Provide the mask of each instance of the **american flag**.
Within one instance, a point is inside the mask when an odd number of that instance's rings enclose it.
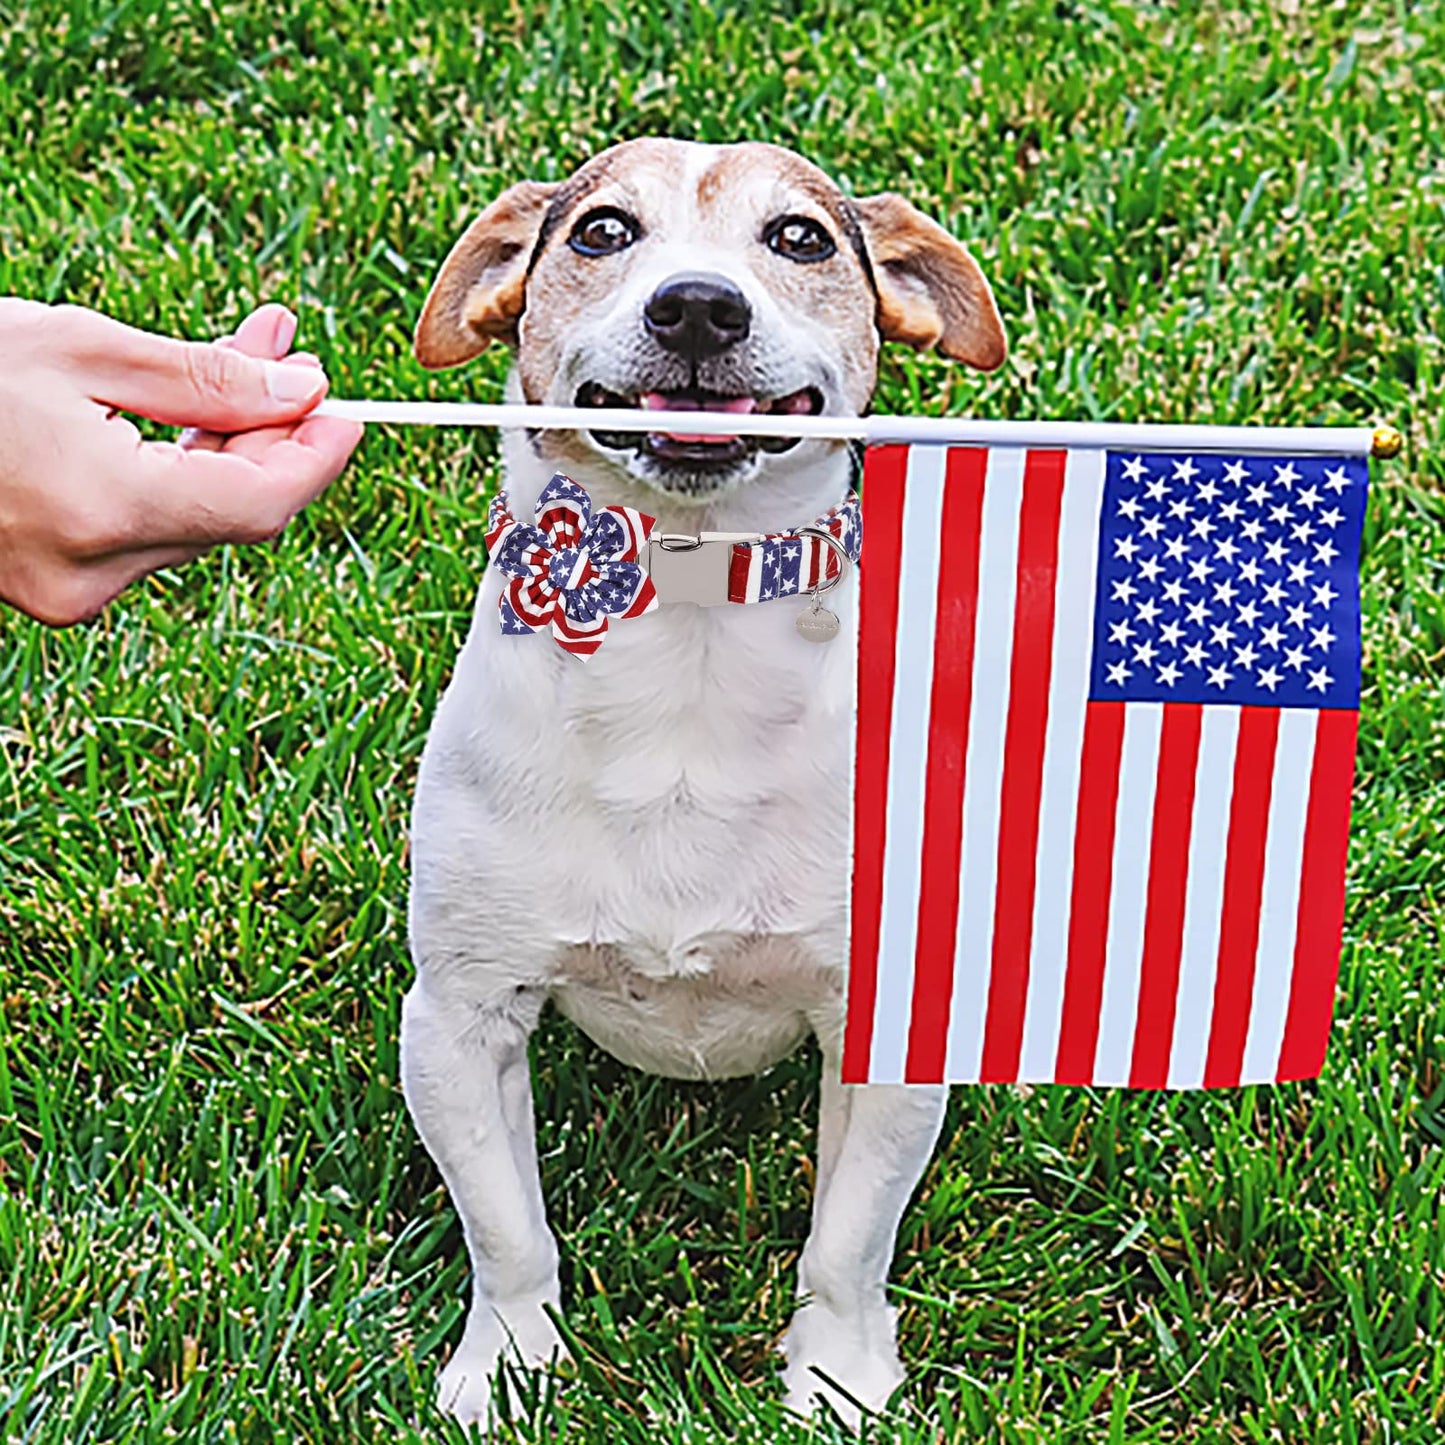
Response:
[[[917,446],[871,448],[864,483],[852,953],[843,1074],[847,1082],[1042,1082],[1184,1088],[1312,1078],[1322,1069],[1339,957],[1359,683],[1358,557],[1368,477],[1364,458]]]

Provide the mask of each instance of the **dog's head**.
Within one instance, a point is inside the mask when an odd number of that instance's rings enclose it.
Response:
[[[714,146],[650,139],[621,143],[589,161],[564,182],[515,184],[486,208],[454,246],[433,285],[416,330],[415,355],[428,368],[459,366],[499,339],[517,347],[517,380],[528,403],[733,412],[860,414],[874,390],[880,339],[902,341],[988,370],[1001,364],[1007,350],[999,314],[982,273],[965,248],[899,195],[849,199],[821,170],[791,151],[764,143]],[[614,467],[669,494],[704,499],[748,481],[784,453],[835,444],[705,437],[670,432],[660,428],[646,434],[547,433],[538,443],[555,463]]]

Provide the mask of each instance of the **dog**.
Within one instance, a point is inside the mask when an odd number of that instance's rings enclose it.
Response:
[[[536,1368],[560,1356],[558,1249],[547,1222],[537,1165],[527,1043],[547,1000],[624,1063],[681,1080],[756,1073],[783,1058],[811,1031],[823,1056],[815,1201],[798,1272],[798,1305],[782,1343],[786,1403],[801,1413],[829,1404],[851,1423],[884,1407],[904,1378],[885,1286],[900,1217],[936,1145],[946,1101],[942,1087],[840,1084],[848,935],[857,600],[839,559],[825,599],[839,626],[831,642],[808,641],[794,625],[807,597],[725,606],[698,545],[698,571],[640,615],[613,618],[590,657],[506,623],[508,577],[495,565],[484,571],[472,625],[426,742],[414,802],[409,930],[417,977],[404,1002],[401,1040],[405,1101],[459,1212],[474,1275],[464,1336],[439,1376],[439,1405],[463,1421],[487,1421],[500,1362]],[[780,146],[639,139],[601,152],[560,183],[521,182],[502,192],[464,231],[437,274],[415,332],[415,356],[428,369],[460,366],[497,341],[516,348],[506,396],[517,403],[649,408],[660,413],[655,432],[509,430],[502,443],[509,516],[526,524],[556,472],[585,487],[592,505],[655,518],[656,536],[789,536],[839,507],[849,492],[856,458],[837,440],[761,441],[667,432],[667,409],[858,416],[871,404],[881,341],[898,341],[989,370],[1005,360],[1005,333],[988,283],[965,247],[896,193],[852,199],[813,163]]]

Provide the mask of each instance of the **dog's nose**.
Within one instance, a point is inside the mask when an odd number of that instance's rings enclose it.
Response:
[[[678,273],[658,286],[643,308],[646,328],[665,348],[694,359],[715,355],[746,339],[750,331],[751,307],[739,288],[722,275],[707,273]]]

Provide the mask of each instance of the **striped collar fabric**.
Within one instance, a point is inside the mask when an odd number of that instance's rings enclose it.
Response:
[[[734,543],[728,577],[728,602],[744,604],[802,595],[837,578],[842,565],[834,549],[817,537],[806,535],[807,529],[801,528]],[[862,543],[861,501],[857,491],[850,490],[844,501],[808,526],[832,534],[854,565],[858,562]]]

